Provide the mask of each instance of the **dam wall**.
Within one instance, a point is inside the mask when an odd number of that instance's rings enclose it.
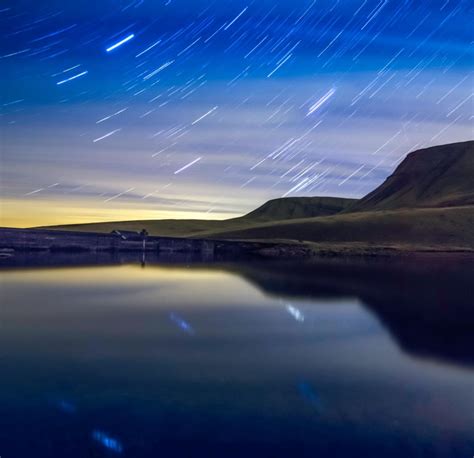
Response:
[[[34,251],[38,250],[79,252],[84,251],[135,251],[158,252],[197,252],[214,253],[216,242],[209,240],[166,237],[157,237],[149,236],[143,237],[139,234],[127,235],[79,232],[45,230],[0,228],[0,249],[7,249],[18,251]],[[227,242],[217,242],[221,245]]]

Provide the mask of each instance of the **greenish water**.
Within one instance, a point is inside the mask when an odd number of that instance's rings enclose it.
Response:
[[[0,456],[5,457],[89,457],[116,456],[139,457],[287,456],[330,457],[420,457],[471,456],[474,449],[474,382],[472,337],[474,311],[469,306],[470,267],[417,273],[401,267],[396,272],[380,267],[351,267],[246,265],[149,265],[131,264],[120,265],[3,270],[1,283],[0,350],[1,373],[0,386]],[[467,313],[462,320],[445,310],[451,306],[454,314]],[[446,287],[435,285],[443,279]]]

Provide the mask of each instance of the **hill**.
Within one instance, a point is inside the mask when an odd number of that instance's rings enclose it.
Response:
[[[206,236],[227,239],[290,239],[316,243],[355,244],[399,247],[404,246],[464,248],[474,249],[474,142],[470,141],[424,149],[410,153],[384,183],[361,200],[355,202],[341,212],[334,215],[285,221],[269,222],[232,230],[225,230],[206,234]]]
[[[260,221],[274,221],[313,217],[320,216],[327,216],[339,213],[344,210],[348,209],[352,205],[356,203],[356,199],[339,198],[331,197],[295,197],[291,198],[282,198],[271,200],[241,218],[245,220]]]
[[[390,210],[402,208],[443,207],[474,205],[474,141],[437,146],[416,151],[409,154],[396,169],[392,175],[388,177],[384,183],[352,206],[349,211],[361,211]]]
[[[383,247],[410,250],[419,248],[440,250],[474,249],[474,140],[424,149],[410,153],[383,184],[359,201],[349,199],[322,197],[307,198],[303,197],[271,200],[243,217],[220,221],[183,220],[140,221],[103,223],[55,227],[64,230],[107,232],[117,229],[140,231],[144,227],[151,235],[247,240],[286,240],[331,245],[351,244],[366,248]]]
[[[233,230],[264,222],[301,218],[332,215],[340,212],[356,202],[354,199],[326,197],[296,197],[270,200],[255,210],[241,217],[224,220],[153,220],[123,221],[56,226],[51,226],[47,229],[52,229],[91,232],[109,233],[115,229],[138,231],[145,229],[152,235],[189,237],[215,231]]]
[[[397,248],[419,246],[436,249],[442,246],[458,249],[474,247],[474,206],[461,207],[414,209],[405,209],[386,211],[345,213],[332,216],[301,219],[260,224],[234,230],[204,233],[203,237],[223,239],[278,240],[296,240],[308,242],[341,244],[361,244],[365,246],[391,246]]]
[[[41,227],[35,229],[46,229],[68,231],[109,233],[116,229],[126,231],[140,231],[145,228],[150,235],[170,237],[187,237],[198,236],[202,233],[206,233],[212,231],[220,231],[228,229],[236,229],[248,226],[248,222],[243,221],[239,225],[237,219],[221,220],[183,220],[179,219],[159,220],[114,221],[112,222],[77,224]]]

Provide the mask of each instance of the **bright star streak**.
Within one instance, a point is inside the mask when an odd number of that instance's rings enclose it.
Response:
[[[224,30],[228,30],[245,12],[248,8],[249,7],[245,7],[228,25],[224,28]]]
[[[161,43],[161,39],[159,40],[135,56],[136,58],[139,57],[147,52],[152,49],[160,43]]]
[[[32,195],[38,193],[44,190],[44,188],[41,188],[37,189],[26,194],[23,195],[26,196]]]
[[[130,35],[106,49],[107,52],[109,52],[124,44],[134,38],[135,35],[134,34],[130,34]]]
[[[198,157],[198,158],[189,163],[176,171],[173,173],[176,175],[180,173],[193,165],[198,162],[202,159],[202,157]]]
[[[88,72],[89,71],[84,71],[80,73],[64,80],[60,81],[55,84],[60,85],[61,85],[68,82],[78,78],[87,74]]]
[[[246,59],[248,57],[268,38],[268,35],[266,36],[243,57]]]
[[[169,66],[174,63],[174,60],[167,62],[152,72],[144,76],[143,80],[147,80],[149,79]]]
[[[314,104],[309,108],[307,116],[311,115],[313,113],[317,110],[335,94],[336,90],[332,88],[321,98]]]
[[[94,139],[93,142],[95,143],[111,136],[121,130],[120,128],[118,129],[117,129],[108,133],[101,137]]]
[[[133,187],[128,189],[127,190],[120,193],[109,198],[105,200],[104,199],[104,203],[111,201],[120,197],[134,190],[135,188]]]
[[[278,66],[271,72],[267,75],[267,78],[269,78],[285,64],[292,56],[291,52],[290,54],[288,54],[284,60],[280,62]]]
[[[363,169],[365,165],[363,165],[360,167],[352,173],[342,181],[340,182],[338,186],[340,186],[347,182],[349,180],[361,170]]]
[[[214,112],[218,107],[219,106],[216,106],[214,107],[206,113],[191,123],[191,125],[195,125],[196,124]]]
[[[370,154],[374,155],[381,151],[381,150],[397,137],[403,132],[400,129],[396,134],[389,139],[381,146],[375,151],[372,153]]]
[[[109,119],[122,113],[128,109],[127,107],[116,112],[111,115],[105,117],[97,121],[96,120],[96,124],[102,123],[103,122]]]

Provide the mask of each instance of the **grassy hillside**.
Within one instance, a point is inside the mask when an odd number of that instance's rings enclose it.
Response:
[[[103,223],[72,226],[66,226],[67,229],[89,232],[110,232],[116,228],[127,230],[140,230],[144,227],[153,235],[213,238],[226,239],[256,239],[266,240],[285,239],[306,241],[320,243],[360,243],[370,245],[411,245],[465,247],[474,247],[474,206],[422,209],[409,209],[385,211],[348,213],[323,217],[296,219],[288,221],[270,222],[249,221],[242,218],[222,221],[178,220]]]
[[[295,197],[291,198],[283,198],[271,200],[255,210],[241,218],[250,221],[274,221],[313,217],[320,216],[327,216],[339,213],[357,202],[357,200],[353,199],[329,197]]]
[[[223,239],[286,239],[316,242],[354,243],[404,245],[411,245],[465,247],[474,247],[474,206],[424,209],[408,209],[388,211],[346,213],[333,216],[302,219],[275,223],[267,223],[230,231],[210,232],[202,235]]]
[[[109,233],[115,229],[131,231],[140,231],[145,228],[150,235],[183,237],[198,236],[202,233],[207,233],[211,231],[219,231],[243,228],[249,225],[248,221],[243,220],[241,221],[238,218],[221,221],[213,220],[150,220],[128,221],[122,221],[58,226],[51,226],[47,229],[69,230],[73,231],[88,232]]]
[[[402,208],[438,207],[474,205],[474,141],[465,142],[438,146],[416,151],[409,154],[386,181],[379,187],[352,206],[348,211],[359,211],[390,210]]]
[[[65,226],[57,226],[58,229],[94,232],[110,232],[115,229],[139,231],[144,228],[152,235],[230,239],[291,240],[319,243],[376,245],[465,247],[474,249],[474,142],[470,141],[420,150],[409,154],[390,177],[378,188],[359,201],[349,199],[320,197],[276,199],[268,202],[243,217],[220,221],[188,220],[169,220],[118,222]]]
[[[351,199],[324,197],[298,197],[296,198],[284,198],[272,200],[246,215],[242,217],[219,221],[215,220],[156,220],[124,221],[57,226],[47,227],[52,229],[91,232],[108,233],[116,229],[138,231],[145,229],[152,235],[188,237],[215,231],[233,230],[246,227],[262,222],[284,220],[300,218],[331,215],[339,212],[353,204],[355,200]]]

